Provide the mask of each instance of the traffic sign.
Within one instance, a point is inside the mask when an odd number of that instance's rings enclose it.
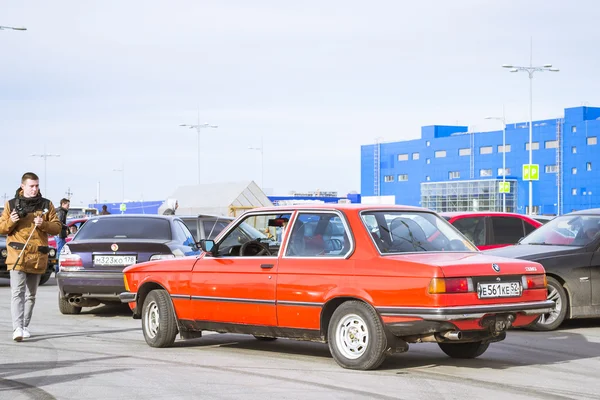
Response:
[[[499,182],[499,193],[510,193],[510,182],[506,181],[502,182]]]
[[[120,205],[120,209],[121,213],[124,213],[126,210],[126,205],[125,203],[121,203]]]
[[[539,180],[539,165],[537,164],[524,164],[522,169],[523,175],[523,180],[528,181]]]

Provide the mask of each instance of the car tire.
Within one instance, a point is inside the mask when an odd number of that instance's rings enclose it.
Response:
[[[438,344],[440,348],[444,353],[450,357],[460,359],[472,359],[477,357],[483,354],[489,347],[489,343],[483,343],[480,341],[476,342],[462,343],[451,343],[447,342],[439,343]]]
[[[70,303],[69,303],[67,299],[62,297],[59,292],[58,303],[59,307],[59,311],[64,315],[75,315],[80,314],[80,313],[82,309],[81,307],[75,306]]]
[[[43,285],[48,282],[52,274],[53,270],[51,271],[47,271],[41,276],[40,280],[39,285]]]
[[[547,299],[555,302],[556,308],[550,313],[541,315],[538,319],[528,326],[527,329],[534,331],[551,331],[556,329],[563,323],[566,318],[569,302],[567,293],[563,286],[559,281],[552,277],[547,277],[548,293]]]
[[[370,370],[379,367],[385,358],[385,352],[387,345],[387,339],[384,327],[378,314],[371,306],[363,302],[354,300],[342,303],[334,312],[328,325],[328,343],[330,351],[335,361],[343,368],[361,370]]]
[[[278,339],[275,337],[271,337],[261,336],[253,335],[255,338],[256,339],[260,341],[274,341]]]
[[[142,312],[142,328],[144,337],[147,344],[152,347],[161,348],[171,346],[174,342],[178,331],[177,327],[177,323],[170,297],[167,291],[161,289],[151,291],[147,296],[144,302]]]

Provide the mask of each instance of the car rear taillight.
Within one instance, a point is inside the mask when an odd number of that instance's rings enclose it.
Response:
[[[522,276],[523,289],[545,289],[547,286],[547,279],[545,273],[540,275],[526,275]]]
[[[59,262],[59,270],[67,272],[72,271],[77,271],[83,269],[83,263],[80,256],[76,254],[64,254],[64,253],[60,255]]]
[[[171,259],[175,258],[175,255],[173,254],[154,254],[156,255],[152,255],[149,260],[151,261],[158,260],[167,259]]]
[[[474,291],[473,287],[473,283],[471,278],[433,278],[429,286],[429,293],[432,294],[455,293],[465,293]]]

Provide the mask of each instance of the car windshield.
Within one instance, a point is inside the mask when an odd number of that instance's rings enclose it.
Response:
[[[142,218],[122,217],[102,217],[89,220],[82,226],[76,237],[78,241],[82,240],[97,239],[156,239],[168,241],[172,239],[170,222],[166,219],[158,218]]]
[[[600,231],[600,216],[582,215],[563,215],[555,218],[543,225],[523,239],[519,244],[532,245],[554,245],[577,246],[585,246],[597,239]]]
[[[388,254],[410,252],[453,251],[478,251],[472,244],[445,220],[432,213],[422,212],[387,211],[371,211],[361,213],[362,220],[369,231],[377,247],[382,254]]]

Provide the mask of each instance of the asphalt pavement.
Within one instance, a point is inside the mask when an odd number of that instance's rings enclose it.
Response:
[[[141,321],[132,319],[127,306],[101,306],[85,310],[79,315],[61,315],[58,309],[56,284],[52,277],[47,284],[40,287],[31,326],[32,338],[19,343],[13,341],[10,311],[10,288],[8,280],[0,279],[0,399],[71,399],[75,400],[152,398],[157,399],[389,399],[596,399],[600,398],[600,380],[597,375],[600,358],[600,319],[571,321],[557,331],[545,333],[511,330],[505,341],[493,344],[482,357],[472,360],[456,360],[445,356],[436,344],[412,344],[408,353],[388,357],[380,369],[368,372],[345,370],[338,366],[330,356],[327,345],[282,339],[272,342],[263,342],[246,335],[205,333],[204,337],[190,341],[176,341],[173,348],[155,349],[146,345],[141,330]]]

